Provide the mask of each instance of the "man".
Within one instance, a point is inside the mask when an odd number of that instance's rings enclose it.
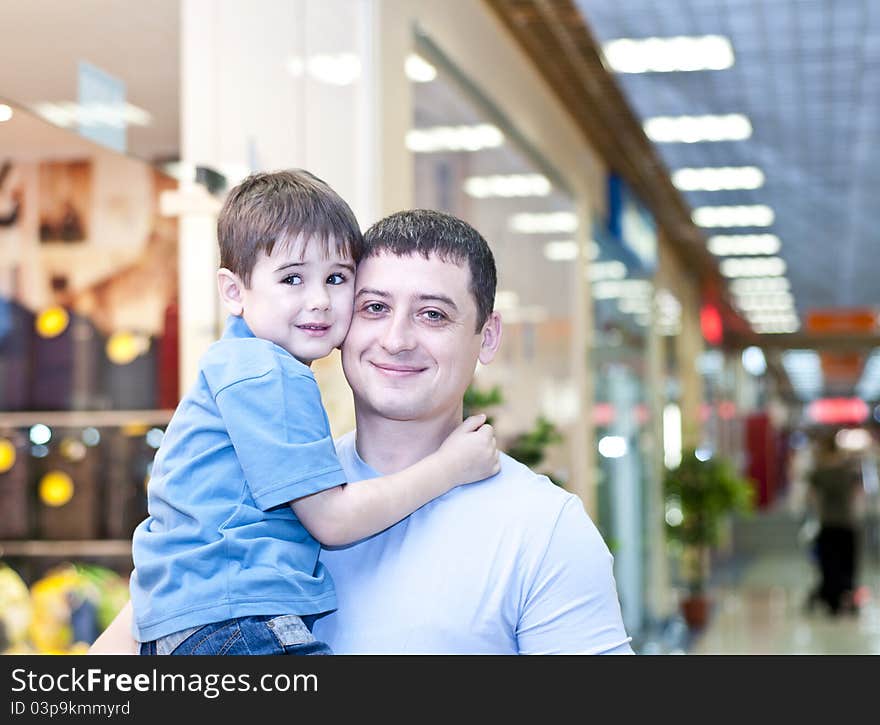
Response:
[[[338,610],[316,621],[313,633],[339,654],[371,653],[472,654],[632,653],[621,617],[609,552],[578,498],[504,455],[500,473],[480,483],[450,491],[384,532],[349,546],[321,553],[337,587]],[[489,365],[500,346],[502,329],[500,317],[493,309],[496,280],[494,259],[484,239],[465,222],[440,212],[419,210],[395,213],[374,225],[365,234],[365,251],[357,272],[353,321],[342,350],[343,369],[354,394],[356,430],[337,441],[337,451],[349,482],[395,472],[436,449],[462,418],[462,400],[478,361]],[[120,651],[100,639],[91,651]]]

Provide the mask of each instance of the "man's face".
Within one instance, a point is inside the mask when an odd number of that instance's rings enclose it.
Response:
[[[399,257],[386,253],[361,261],[356,274],[354,313],[349,333],[342,347],[343,368],[359,410],[393,420],[434,420],[460,413],[463,395],[471,380],[478,359],[485,364],[491,361],[500,339],[500,323],[494,313],[480,332],[476,332],[477,308],[469,289],[470,273],[467,267],[444,261],[432,254],[427,260],[419,254]]]

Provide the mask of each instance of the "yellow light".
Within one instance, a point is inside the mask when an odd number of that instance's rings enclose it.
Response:
[[[14,466],[16,459],[16,453],[14,445],[8,439],[0,439],[0,473],[4,473],[8,471]]]
[[[120,365],[129,364],[141,354],[149,347],[149,342],[144,336],[125,331],[112,333],[106,344],[106,353],[109,359],[114,363]]]
[[[69,502],[73,495],[74,491],[74,485],[72,479],[65,473],[58,471],[51,471],[42,477],[39,484],[39,494],[40,498],[46,505],[54,507],[60,507]]]
[[[53,306],[42,311],[37,317],[35,321],[35,328],[37,332],[41,337],[50,338],[56,337],[61,334],[66,330],[69,323],[69,316],[67,312],[63,307],[57,306]]]

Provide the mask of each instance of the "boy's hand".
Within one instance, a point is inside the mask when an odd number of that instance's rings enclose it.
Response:
[[[499,453],[492,425],[485,424],[486,414],[477,414],[466,419],[450,434],[437,451],[442,460],[442,464],[455,485],[475,482],[496,474],[500,469]]]

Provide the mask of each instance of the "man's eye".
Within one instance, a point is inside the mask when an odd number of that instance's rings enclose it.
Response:
[[[446,319],[446,315],[441,312],[437,310],[426,310],[423,314],[429,321],[434,322],[438,322]]]
[[[346,283],[346,276],[340,273],[335,273],[330,275],[327,279],[327,283],[331,285],[340,285]]]
[[[302,280],[299,274],[293,274],[286,277],[282,279],[282,283],[288,285],[298,285],[302,284]]]

